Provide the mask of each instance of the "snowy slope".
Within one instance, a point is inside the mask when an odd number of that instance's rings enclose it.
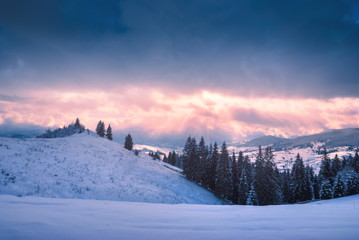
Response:
[[[212,194],[186,179],[177,171],[166,164],[152,159],[146,155],[135,156],[132,152],[125,150],[122,145],[99,137],[89,135],[85,132],[65,138],[45,139],[22,139],[0,138],[0,193],[21,196],[31,195],[60,198],[78,198],[158,203],[183,203],[206,204],[220,204],[219,200]]]
[[[18,197],[6,195],[0,195],[0,212],[3,217],[0,218],[0,233],[1,239],[129,239],[189,239],[222,239],[282,239],[301,240],[306,239],[319,240],[358,239],[359,233],[359,195],[304,204],[269,206],[225,206],[203,205],[175,205],[92,200],[70,199],[54,199],[34,197]]]

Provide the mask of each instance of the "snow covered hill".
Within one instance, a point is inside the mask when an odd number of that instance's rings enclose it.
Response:
[[[238,206],[188,205],[178,205],[124,202],[75,199],[54,199],[35,197],[18,197],[6,195],[0,195],[0,235],[2,240],[13,239],[141,239],[194,239],[218,239],[222,240],[239,239],[282,239],[301,240],[305,239],[318,240],[358,239],[359,233],[359,195],[336,199],[319,201],[306,204],[267,206]]]
[[[43,139],[28,139],[0,138],[0,193],[21,196],[32,195],[56,198],[73,198],[130,201],[135,202],[169,203],[218,204],[222,204],[214,195],[195,184],[187,180],[177,171],[173,170],[170,165],[157,161],[152,160],[149,156],[142,154],[136,156],[119,144],[84,132],[65,138]]]

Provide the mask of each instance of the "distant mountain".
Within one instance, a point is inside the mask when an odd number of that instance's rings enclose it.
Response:
[[[261,136],[263,137],[256,138],[249,141],[243,144],[241,144],[241,146],[246,147],[256,147],[261,145],[262,146],[269,145],[278,144],[282,142],[289,140],[285,138],[283,138],[272,136]]]
[[[324,147],[335,147],[346,146],[359,147],[359,128],[348,128],[346,129],[331,130],[322,133],[304,136],[299,137],[292,139],[281,138],[272,136],[266,136],[254,139],[244,144],[240,145],[240,147],[256,147],[260,145],[272,145],[273,148],[278,149],[301,147],[301,148],[313,146],[313,143],[322,143]]]

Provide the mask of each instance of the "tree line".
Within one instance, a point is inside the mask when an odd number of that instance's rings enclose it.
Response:
[[[274,161],[274,156],[271,148],[267,147],[263,149],[259,146],[255,162],[251,163],[249,157],[240,152],[236,154],[235,152],[229,153],[225,142],[219,147],[217,143],[206,145],[202,136],[198,145],[195,138],[188,137],[184,147],[182,156],[173,151],[164,157],[164,161],[175,166],[182,168],[186,178],[198,184],[212,192],[219,198],[234,204],[247,205],[262,205],[287,204],[313,200],[318,199],[327,199],[341,197],[354,194],[359,193],[359,158],[358,151],[354,156],[344,157],[341,159],[336,155],[334,159],[330,159],[326,150],[324,148],[319,174],[316,174],[311,166],[305,165],[301,156],[297,154],[296,159],[291,169],[279,171]]]

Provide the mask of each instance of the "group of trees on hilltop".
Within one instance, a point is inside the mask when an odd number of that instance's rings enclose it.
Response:
[[[279,171],[274,161],[274,156],[270,147],[263,149],[259,147],[255,162],[251,163],[248,156],[245,156],[242,151],[235,155],[235,152],[229,153],[225,141],[220,148],[216,143],[206,146],[203,137],[197,145],[196,139],[189,137],[186,142],[182,155],[178,155],[174,151],[169,153],[164,159],[164,161],[178,167],[182,167],[184,175],[190,180],[213,192],[218,197],[234,204],[249,205],[265,205],[294,203],[317,199],[326,199],[339,197],[359,193],[359,157],[357,152],[354,157],[344,158],[340,160],[337,155],[333,160],[329,158],[325,149],[324,151],[321,167],[318,175],[315,174],[313,168],[308,165],[305,166],[303,160],[299,154],[290,170]]]
[[[39,138],[60,138],[70,136],[77,133],[81,133],[85,131],[85,127],[82,123],[81,125],[80,121],[78,117],[75,122],[76,123],[72,123],[66,127],[65,125],[63,128],[59,128],[53,131],[52,132],[49,128],[45,131],[47,132],[39,136],[36,137]]]
[[[111,141],[113,140],[112,129],[110,123],[108,126],[106,131],[105,128],[105,124],[104,122],[100,120],[98,124],[97,123],[96,132],[100,137],[105,137],[105,135],[107,139]]]

